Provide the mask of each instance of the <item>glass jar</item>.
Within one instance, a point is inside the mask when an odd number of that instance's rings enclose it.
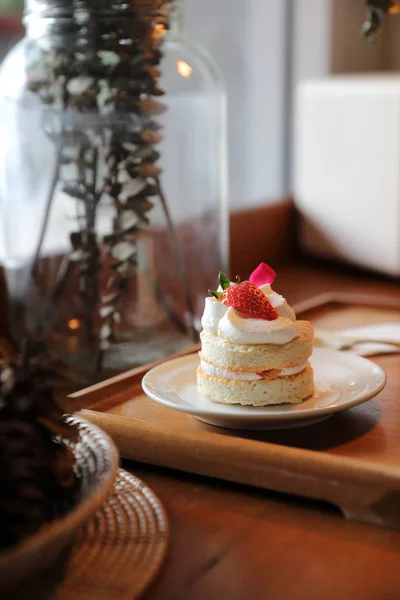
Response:
[[[67,366],[72,389],[165,356],[197,340],[206,289],[214,285],[218,269],[227,269],[228,235],[225,92],[219,71],[205,50],[186,38],[182,30],[182,8],[179,2],[165,4],[156,0],[81,0],[27,0],[25,13],[26,37],[6,58],[0,71],[0,197],[2,204],[2,253],[8,288],[13,336],[17,348],[28,339],[31,348],[43,349]]]

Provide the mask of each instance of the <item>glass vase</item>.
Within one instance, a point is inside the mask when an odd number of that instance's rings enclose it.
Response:
[[[181,4],[145,0],[129,1],[81,0],[78,9],[72,0],[28,0],[25,13],[26,37],[6,58],[0,71],[0,197],[2,204],[2,248],[14,342],[18,349],[28,341],[33,353],[45,351],[67,369],[72,390],[125,370],[163,357],[197,341],[205,291],[214,284],[217,270],[227,268],[228,236],[225,94],[220,74],[206,51],[184,37]]]

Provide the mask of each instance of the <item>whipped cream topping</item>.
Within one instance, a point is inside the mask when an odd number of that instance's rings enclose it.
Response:
[[[299,336],[295,313],[282,296],[273,291],[268,283],[259,288],[266,296],[279,315],[277,319],[270,321],[259,319],[249,318],[231,307],[226,306],[213,297],[207,297],[205,301],[205,307],[201,322],[203,329],[225,338],[235,343],[251,345],[263,344],[284,345]]]
[[[215,334],[218,334],[218,330],[219,324],[221,320],[225,315],[229,307],[223,304],[213,297],[206,297],[205,302],[205,307],[203,315],[201,321],[202,326],[204,330],[209,331]]]
[[[284,297],[277,293],[273,291],[269,284],[265,284],[259,288],[267,297],[269,301],[278,313],[279,316],[287,318],[292,321],[296,321],[296,316],[293,310],[289,305]]]
[[[231,307],[229,307],[226,313],[219,322],[217,334],[235,343],[251,345],[264,344],[284,345],[300,335],[296,323],[284,317],[280,317],[270,321],[262,319],[249,318],[243,315]]]
[[[227,370],[211,364],[201,358],[201,368],[205,374],[214,377],[222,378],[241,381],[257,381],[265,378],[262,373],[238,372]],[[289,376],[301,373],[308,366],[308,361],[305,362],[290,368],[280,370],[279,377]]]

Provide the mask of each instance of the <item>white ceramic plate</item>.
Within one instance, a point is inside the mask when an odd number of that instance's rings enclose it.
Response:
[[[246,407],[238,405],[227,405],[211,402],[200,395],[197,389],[196,378],[196,370],[199,363],[199,355],[188,355],[165,362],[150,370],[143,378],[142,385],[144,392],[155,401],[168,407],[190,414],[204,422],[221,427],[241,429],[278,429],[302,426],[312,424],[327,418],[335,413],[358,405],[372,398],[385,387],[386,375],[380,367],[367,359],[351,354],[325,349],[315,348],[311,360],[315,376],[315,393],[313,397],[299,404],[287,404],[265,407]]]

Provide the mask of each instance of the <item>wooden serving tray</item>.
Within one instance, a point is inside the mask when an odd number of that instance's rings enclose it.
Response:
[[[228,430],[207,425],[190,416],[157,404],[145,396],[141,388],[141,378],[154,364],[136,369],[75,394],[84,416],[108,432],[116,442],[122,456],[138,461],[255,486],[327,501],[338,506],[346,517],[382,526],[400,528],[400,353],[373,358],[388,374],[388,385],[376,398],[312,426],[280,431],[253,432]],[[331,329],[350,327],[373,323],[400,321],[400,306],[396,300],[351,294],[324,294],[295,306],[297,316],[311,320],[316,327]],[[198,351],[198,347],[192,347],[186,353]]]

